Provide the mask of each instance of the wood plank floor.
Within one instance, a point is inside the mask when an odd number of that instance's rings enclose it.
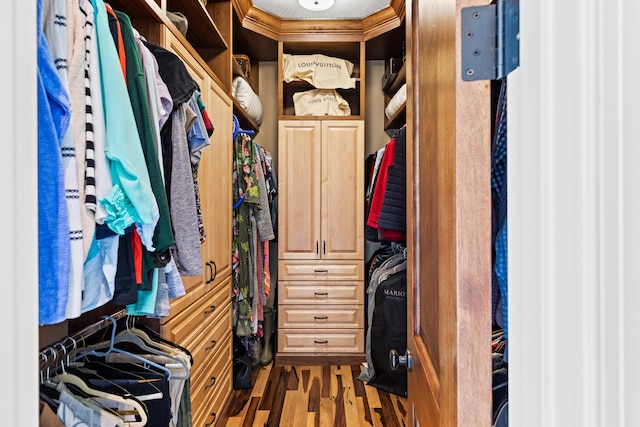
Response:
[[[254,388],[245,390],[233,390],[231,397],[231,403],[217,425],[231,427],[276,427],[280,426],[297,427],[321,427],[325,426],[342,427],[374,426],[379,427],[406,427],[406,399],[369,386],[357,379],[361,369],[359,365],[328,366],[276,366],[272,365],[254,368]]]

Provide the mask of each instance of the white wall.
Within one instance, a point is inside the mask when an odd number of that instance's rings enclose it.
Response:
[[[390,139],[388,135],[384,132],[384,95],[382,91],[382,77],[384,73],[384,60],[366,61],[365,77],[366,75],[365,90],[365,156],[373,153],[384,146]]]
[[[3,226],[3,242],[0,254],[0,270],[3,274],[2,281],[2,297],[0,301],[0,323],[3,327],[3,385],[0,397],[1,424],[8,426],[38,426],[38,345],[38,327],[37,214],[37,129],[35,125],[37,108],[36,84],[36,2],[21,2],[6,2],[3,6],[4,21],[0,28],[1,51],[4,65],[0,68],[0,87],[4,98],[0,106],[0,128],[2,132],[2,155],[0,159],[0,177],[3,207],[0,211],[0,221]]]
[[[522,0],[521,5],[521,66],[509,77],[509,176],[510,420],[513,426],[640,426],[640,368],[640,349],[637,329],[640,324],[640,255],[636,242],[640,241],[640,193],[637,186],[640,179],[640,124],[636,102],[640,95],[640,84],[636,76],[640,58],[635,31],[640,4],[637,0]]]

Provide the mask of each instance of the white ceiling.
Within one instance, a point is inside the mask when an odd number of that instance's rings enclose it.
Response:
[[[302,7],[297,0],[252,0],[253,5],[257,8],[263,11],[279,17],[283,19],[304,20],[314,20],[361,19],[371,15],[389,6],[390,0],[335,0],[335,5],[324,11],[310,11]]]

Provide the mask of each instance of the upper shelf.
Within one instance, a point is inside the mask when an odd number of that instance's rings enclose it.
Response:
[[[392,117],[388,118],[385,115],[384,128],[386,130],[392,130],[400,128],[406,124],[406,101],[396,112]]]
[[[166,10],[173,12],[181,12],[186,18],[188,22],[188,26],[186,38],[193,47],[197,49],[205,48],[222,49],[229,49],[221,33],[205,8],[198,0],[167,0]],[[173,26],[162,7],[152,0],[111,0],[110,3],[114,9],[119,10],[125,13],[133,20],[147,20],[151,19],[169,25]]]
[[[197,49],[211,48],[228,49],[229,47],[222,34],[201,2],[197,0],[167,0],[167,10],[173,12],[180,12],[184,14],[188,21],[188,27],[186,37],[190,44]]]
[[[389,87],[385,92],[391,95],[395,94],[398,90],[406,81],[406,62],[404,62],[401,67],[393,81]]]
[[[237,118],[239,122],[242,129],[254,131],[257,134],[259,130],[259,127],[253,118],[249,116],[245,109],[243,108],[235,98],[231,98],[233,99],[233,111]]]

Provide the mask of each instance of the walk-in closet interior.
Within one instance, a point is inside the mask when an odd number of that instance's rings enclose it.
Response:
[[[506,248],[506,82],[462,81],[456,60],[459,52],[456,10],[479,2],[460,0],[447,7],[419,0],[289,0],[38,0],[39,146],[39,309],[41,422],[50,425],[192,426],[259,425],[368,425],[489,426],[506,408],[507,373]]]

